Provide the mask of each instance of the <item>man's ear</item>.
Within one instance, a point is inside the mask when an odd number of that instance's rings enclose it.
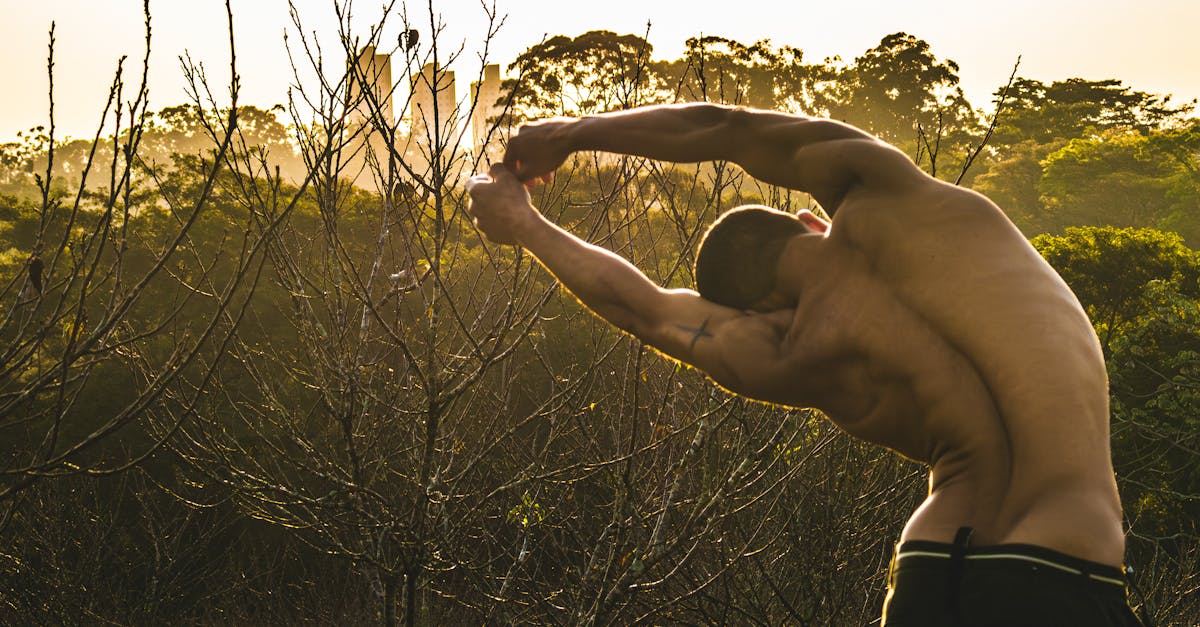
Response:
[[[807,209],[802,209],[795,215],[799,220],[809,228],[814,231],[821,233],[826,233],[830,227],[830,223],[822,219]]]

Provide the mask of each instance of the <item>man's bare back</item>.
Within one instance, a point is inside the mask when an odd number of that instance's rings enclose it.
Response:
[[[808,303],[802,286],[799,306],[818,313],[843,305],[861,317],[844,327],[846,343],[858,341],[864,367],[892,377],[912,401],[871,419],[880,436],[845,425],[852,434],[883,445],[931,465],[931,497],[908,523],[903,539],[950,540],[958,526],[973,526],[980,544],[1021,543],[1036,544],[1101,563],[1120,565],[1124,551],[1119,502],[1109,451],[1107,381],[1100,348],[1084,312],[1067,287],[991,202],[970,192],[928,179],[916,184],[931,187],[896,200],[850,194],[841,206],[821,252],[835,259],[857,259],[858,268],[832,274],[825,299]],[[899,424],[925,436],[926,454],[914,455],[905,450]],[[831,260],[811,267],[832,268],[839,264]],[[806,316],[797,315],[795,328],[803,327]],[[883,211],[890,231],[879,228]],[[795,342],[795,350],[805,351],[804,342]]]
[[[673,357],[697,366],[734,393],[778,404],[818,408],[851,435],[885,446],[931,467],[930,496],[909,520],[901,539],[950,543],[961,528],[973,528],[976,545],[1035,545],[1103,565],[1120,566],[1124,550],[1120,508],[1109,448],[1107,380],[1102,355],[1091,324],[1073,294],[994,204],[982,196],[928,177],[897,151],[859,130],[833,122],[705,105],[655,107],[579,120],[556,120],[524,128],[511,140],[504,167],[474,182],[472,215],[492,239],[524,245],[591,309]],[[581,242],[540,218],[518,182],[545,177],[575,150],[603,150],[679,162],[729,159],[762,181],[810,192],[834,218],[830,226],[803,214],[808,230],[790,239],[780,253],[775,293],[749,310],[720,306],[686,290],[662,290],[617,256]]]

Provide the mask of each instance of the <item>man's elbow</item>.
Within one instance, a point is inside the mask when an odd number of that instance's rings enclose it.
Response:
[[[620,330],[645,341],[650,332],[650,325],[622,302],[614,301],[596,302],[591,304],[580,300],[594,315]]]
[[[659,348],[663,334],[660,326],[652,321],[627,310],[616,320],[609,319],[615,326],[646,344]]]
[[[727,105],[705,102],[689,103],[680,106],[688,115],[694,123],[707,126],[711,126],[729,123],[741,112],[746,111],[741,107],[736,107]]]

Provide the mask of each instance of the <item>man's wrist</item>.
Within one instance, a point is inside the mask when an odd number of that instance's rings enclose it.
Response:
[[[553,131],[552,139],[558,151],[567,156],[575,152],[591,149],[585,143],[587,123],[595,119],[590,116],[584,117],[570,119]]]
[[[511,231],[518,244],[524,248],[532,250],[540,239],[545,235],[547,229],[551,224],[537,209],[530,206],[529,211],[511,225]]]

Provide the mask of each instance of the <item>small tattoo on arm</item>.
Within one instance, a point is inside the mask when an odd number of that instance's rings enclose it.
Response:
[[[676,324],[676,327],[693,335],[689,346],[689,350],[694,350],[696,343],[703,337],[713,337],[713,334],[707,331],[707,326],[710,320],[706,318],[699,328]]]

